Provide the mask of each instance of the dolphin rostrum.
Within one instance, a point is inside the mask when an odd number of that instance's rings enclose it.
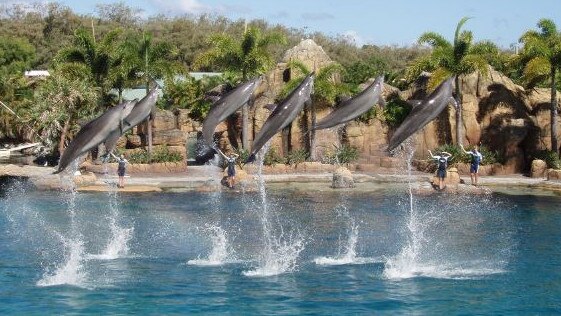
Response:
[[[214,131],[219,123],[223,121],[239,109],[240,107],[249,102],[254,92],[261,82],[263,78],[259,77],[241,84],[213,103],[210,110],[203,123],[202,134],[204,140],[208,146],[213,147],[213,139]]]
[[[267,119],[259,132],[256,136],[253,144],[251,153],[245,163],[255,161],[255,156],[260,149],[278,132],[290,124],[302,109],[305,103],[311,101],[311,94],[313,90],[314,78],[314,72],[312,72],[277,106],[274,109]]]
[[[108,158],[109,153],[110,153],[115,149],[118,139],[126,132],[131,129],[135,126],[146,120],[153,111],[158,97],[157,87],[152,88],[148,94],[132,107],[129,114],[124,118],[123,124],[123,129],[114,131],[109,135],[105,141],[106,152],[104,156]]]
[[[54,173],[60,173],[75,159],[91,150],[98,145],[107,139],[108,136],[115,130],[119,131],[120,127],[124,126],[123,121],[127,112],[128,112],[133,105],[131,101],[127,101],[109,109],[98,117],[92,120],[82,127],[64,151],[59,162],[58,168]]]
[[[454,77],[452,76],[443,82],[428,96],[413,108],[409,114],[391,137],[387,150],[390,151],[394,149],[398,146],[405,140],[423,127],[439,115],[450,102],[457,106],[452,94],[453,90],[453,83]]]
[[[354,97],[340,103],[339,107],[338,107],[330,113],[313,127],[314,130],[323,129],[332,127],[352,120],[367,112],[372,106],[378,103],[384,105],[382,94],[384,76],[379,76],[366,88]]]

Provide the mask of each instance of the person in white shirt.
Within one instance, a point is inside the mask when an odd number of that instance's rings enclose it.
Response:
[[[478,173],[480,164],[483,158],[482,154],[479,151],[479,149],[477,145],[475,145],[473,150],[471,151],[466,151],[463,146],[464,145],[460,145],[465,154],[467,154],[471,155],[471,162],[470,171],[471,181],[472,185],[477,186],[478,184]]]
[[[428,151],[431,157],[437,161],[438,165],[437,174],[438,179],[439,177],[439,188],[440,190],[444,189],[444,179],[446,176],[446,171],[448,164],[448,159],[453,156],[450,153],[442,151],[440,155],[433,155],[431,151],[429,149]]]

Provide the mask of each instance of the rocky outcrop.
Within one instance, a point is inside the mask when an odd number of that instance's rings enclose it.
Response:
[[[354,182],[352,174],[347,168],[343,167],[338,167],[333,173],[332,188],[350,188],[354,187]]]
[[[531,168],[531,173],[530,173],[532,178],[542,178],[546,176],[547,169],[547,165],[545,161],[537,159],[536,159],[532,161]]]
[[[169,162],[165,163],[139,164],[128,164],[126,170],[126,174],[154,174],[163,173],[176,174],[183,173],[187,171],[187,166],[185,162]],[[86,162],[81,165],[82,170],[99,174],[117,174],[117,163],[97,164],[93,164],[89,162]]]

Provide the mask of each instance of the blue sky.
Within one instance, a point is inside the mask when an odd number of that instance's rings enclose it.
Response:
[[[124,0],[126,4],[143,10],[145,15],[161,13],[170,15],[210,13],[223,15],[233,19],[246,18],[262,18],[273,24],[277,23],[296,28],[304,28],[309,31],[321,31],[329,35],[345,35],[354,39],[358,45],[366,44],[385,45],[409,45],[415,43],[420,34],[426,31],[435,31],[449,39],[453,39],[453,33],[458,21],[465,15],[473,18],[466,23],[465,28],[473,31],[475,40],[492,40],[503,48],[517,42],[523,31],[534,28],[540,18],[551,18],[561,30],[561,1],[557,0],[373,0],[347,0],[343,1],[329,0],[280,0],[276,1],[252,0]],[[78,13],[94,13],[96,3],[110,3],[116,1],[92,0],[60,0]]]

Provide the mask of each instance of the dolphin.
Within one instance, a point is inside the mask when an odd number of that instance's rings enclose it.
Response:
[[[213,139],[214,131],[219,123],[223,121],[239,109],[240,107],[249,102],[256,89],[260,84],[262,80],[261,76],[241,84],[213,103],[210,110],[203,123],[202,134],[204,140],[208,146],[212,147],[214,141]]]
[[[366,88],[354,97],[341,102],[339,106],[314,126],[313,129],[318,130],[332,127],[352,120],[367,112],[372,106],[378,103],[384,105],[384,101],[381,94],[384,81],[384,76],[379,76]]]
[[[389,143],[387,150],[390,151],[394,149],[398,146],[405,140],[423,127],[439,115],[449,103],[451,100],[457,108],[456,100],[453,97],[453,87],[454,75],[443,82],[428,96],[423,100],[415,105],[409,115],[405,119],[392,136]]]
[[[56,174],[62,172],[73,160],[86,153],[107,139],[108,136],[115,130],[119,131],[124,125],[125,114],[128,112],[133,105],[131,101],[127,101],[110,108],[98,117],[92,120],[82,127],[64,151],[59,162],[58,168],[54,173]]]
[[[157,87],[152,88],[148,94],[144,97],[132,107],[129,113],[123,121],[123,130],[115,130],[109,135],[105,141],[106,152],[103,159],[107,159],[109,154],[114,151],[118,140],[124,133],[131,129],[135,126],[146,120],[151,114],[155,106],[158,96]]]
[[[313,89],[315,73],[311,72],[279,105],[275,107],[267,119],[259,132],[255,137],[250,155],[246,161],[246,163],[254,161],[257,153],[275,134],[290,124],[296,117],[303,108],[304,104],[311,101],[311,94]]]

